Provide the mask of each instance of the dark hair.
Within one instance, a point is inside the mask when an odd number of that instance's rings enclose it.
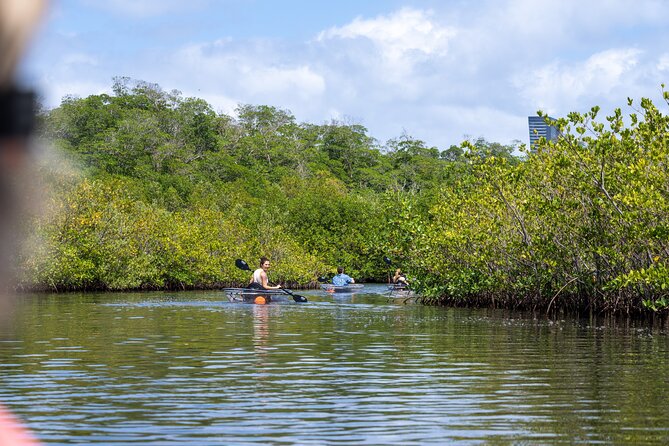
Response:
[[[337,268],[337,272],[340,274],[344,272],[344,268],[340,266],[340,267]]]
[[[268,258],[263,256],[263,257],[260,258],[260,266],[261,268],[263,264],[267,261],[269,261],[269,259]]]

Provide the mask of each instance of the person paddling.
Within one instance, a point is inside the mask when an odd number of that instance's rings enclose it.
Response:
[[[350,284],[355,283],[355,280],[346,274],[344,272],[344,268],[342,267],[338,267],[337,270],[338,274],[333,277],[332,280],[332,284],[336,286],[344,286]]]
[[[393,283],[397,286],[405,287],[409,285],[409,284],[405,276],[402,272],[400,268],[397,268],[394,276],[393,277]]]
[[[254,271],[252,276],[250,280],[248,288],[259,289],[279,289],[282,287],[279,285],[273,286],[269,286],[267,273],[270,268],[270,261],[265,257],[261,257],[260,262],[260,267]]]

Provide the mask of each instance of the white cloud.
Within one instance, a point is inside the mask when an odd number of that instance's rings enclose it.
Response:
[[[184,97],[204,98],[212,107],[216,112],[228,115],[234,115],[236,109],[238,105],[238,101],[223,94],[218,94],[212,91],[204,91],[200,90],[194,91],[189,90],[183,92]]]
[[[443,150],[453,144],[457,145],[466,139],[483,137],[488,141],[509,144],[515,139],[524,140],[528,139],[527,116],[506,112],[494,106],[484,105],[471,106],[458,104],[434,104],[425,107],[415,106],[404,112],[398,111],[385,117],[387,121],[395,124],[394,135],[399,136],[404,128],[411,135]],[[374,122],[375,127],[382,124],[379,122]]]
[[[632,9],[628,0],[590,1],[482,0],[478,2],[430,2],[432,10],[422,10],[417,6],[429,2],[406,0],[404,9],[387,10],[373,16],[359,16],[361,9],[342,4],[339,22],[324,22],[320,31],[296,32],[268,13],[277,7],[281,14],[300,15],[302,11],[281,2],[234,0],[114,0],[106,2],[81,0],[58,4],[59,20],[41,39],[36,79],[43,79],[41,90],[57,104],[65,93],[83,96],[109,90],[112,76],[125,76],[157,83],[166,90],[177,89],[208,101],[216,109],[230,115],[239,103],[272,105],[292,111],[299,121],[320,122],[352,115],[369,129],[370,135],[383,141],[400,135],[405,128],[412,136],[443,148],[460,141],[465,134],[506,143],[515,138],[527,140],[527,117],[539,108],[560,115],[594,106],[624,106],[626,97],[657,97],[660,83],[669,83],[669,53],[663,44],[669,37],[669,29],[662,23],[669,14],[669,1],[636,0]],[[234,26],[168,28],[170,23],[182,23],[186,13],[192,23],[214,23],[233,14],[238,20]],[[143,18],[142,26],[128,26],[129,21]],[[300,35],[314,35],[314,40],[300,40]],[[123,43],[115,37],[123,29]]]
[[[594,36],[617,31],[636,23],[643,23],[647,25],[664,25],[669,9],[669,3],[655,0],[636,0],[633,7],[628,0],[563,0],[559,2],[551,1],[521,0],[510,0],[505,2],[495,2],[488,5],[492,10],[483,16],[495,21],[509,30],[522,35],[545,41],[556,41],[577,39],[579,35],[589,35]]]
[[[383,69],[386,73],[386,78],[399,82],[411,73],[415,64],[430,59],[442,57],[447,53],[449,40],[457,34],[456,28],[441,26],[431,18],[431,12],[408,8],[404,8],[389,15],[370,19],[357,18],[349,24],[339,27],[334,27],[320,33],[317,37],[317,41],[326,43],[330,40],[363,40],[371,42],[383,64]],[[369,58],[369,54],[360,53],[360,57]],[[377,63],[376,58],[372,58],[372,63]]]
[[[377,44],[384,55],[390,59],[397,59],[413,51],[417,51],[428,55],[446,52],[448,39],[455,34],[455,30],[438,26],[430,20],[428,12],[419,10],[404,8],[390,15],[368,20],[356,18],[352,23],[339,28],[333,28],[319,33],[318,40],[334,38],[353,39],[361,37],[369,39]]]
[[[309,67],[304,65],[292,68],[268,67],[254,67],[247,70],[246,74],[240,81],[240,86],[254,94],[297,94],[301,99],[308,100],[312,97],[322,94],[325,89],[325,83],[324,79]]]
[[[182,67],[180,74],[205,85],[217,85],[221,90],[226,91],[228,97],[232,96],[270,100],[294,98],[305,101],[310,101],[324,93],[326,86],[325,79],[305,62],[294,63],[282,62],[280,57],[267,55],[275,52],[273,48],[268,48],[264,45],[247,45],[242,48],[235,47],[230,40],[220,40],[209,44],[191,45],[183,48],[175,54],[171,61],[173,65]]]
[[[74,95],[82,98],[91,95],[96,95],[106,93],[111,95],[111,87],[109,83],[101,83],[93,81],[64,81],[58,78],[44,78],[39,81],[41,86],[40,91],[45,92],[44,100],[46,106],[55,106],[59,105],[65,96]]]
[[[585,99],[590,99],[607,95],[614,89],[625,84],[627,75],[635,75],[633,71],[639,63],[639,58],[642,53],[640,50],[627,48],[607,50],[593,55],[583,62],[570,64],[561,62],[555,62],[526,73],[517,76],[513,81],[527,101],[535,103],[538,107],[550,112],[556,109],[562,109],[572,104],[580,103]]]
[[[669,53],[665,53],[660,56],[656,66],[657,70],[662,71],[669,71]]]

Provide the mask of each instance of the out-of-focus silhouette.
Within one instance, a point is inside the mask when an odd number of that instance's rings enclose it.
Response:
[[[22,217],[21,211],[27,203],[24,186],[30,182],[27,173],[30,167],[29,156],[30,139],[35,115],[35,94],[20,89],[15,78],[16,67],[45,8],[45,0],[2,0],[0,4],[0,293],[3,303],[6,304],[13,261],[20,240],[18,229]]]
[[[25,186],[28,182],[30,137],[35,115],[34,94],[20,89],[15,78],[16,67],[45,9],[46,0],[0,0],[0,7],[0,313],[7,314],[11,288],[11,274],[17,249],[20,244],[19,230],[22,217],[22,210],[27,203]],[[0,445],[19,446],[38,444],[31,434],[27,432],[12,414],[0,406]]]

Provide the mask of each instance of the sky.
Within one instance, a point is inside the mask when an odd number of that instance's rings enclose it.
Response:
[[[440,0],[63,0],[50,2],[48,13],[20,69],[20,80],[37,89],[46,108],[57,107],[65,95],[84,96],[111,92],[112,78],[122,76],[157,84],[165,91],[180,90],[184,97],[204,98],[217,112],[234,116],[239,104],[269,105],[292,112],[298,122],[321,124],[333,120],[364,125],[381,146],[390,139],[406,135],[443,150],[466,139],[483,138],[504,144],[529,143],[527,117],[541,110],[556,118],[600,106],[602,120],[618,106],[629,115],[628,96],[638,102],[643,96],[662,106],[662,84],[669,80],[669,3],[662,0]]]

